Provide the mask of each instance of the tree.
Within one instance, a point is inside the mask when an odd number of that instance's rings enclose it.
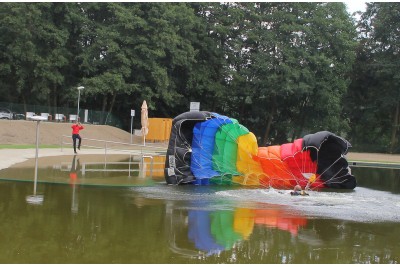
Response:
[[[2,58],[0,79],[10,93],[4,95],[8,96],[6,101],[13,101],[33,104],[45,101],[50,105],[50,96],[53,95],[54,99],[53,105],[57,107],[57,100],[65,83],[64,79],[69,68],[70,64],[70,54],[66,46],[69,40],[70,32],[66,25],[72,13],[73,5],[65,3],[5,3],[0,5],[1,21],[0,57]]]
[[[0,34],[0,82],[3,100],[57,106],[75,106],[78,92],[75,87],[84,85],[81,102],[87,109],[101,109],[104,115],[103,122],[112,111],[125,118],[129,110],[140,105],[145,98],[149,106],[150,116],[166,116],[171,117],[188,110],[190,101],[200,101],[202,110],[213,111],[236,118],[266,141],[274,139],[276,143],[282,143],[316,130],[329,130],[345,134],[348,129],[346,118],[342,116],[342,99],[348,85],[350,71],[354,57],[355,29],[343,3],[306,3],[266,2],[258,3],[225,3],[5,3],[0,6]],[[125,126],[129,125],[129,121],[125,120]],[[17,94],[10,93],[17,89]]]
[[[352,126],[352,135],[357,145],[367,144],[372,140],[381,148],[386,148],[387,152],[393,153],[398,150],[398,144],[400,120],[400,93],[399,89],[400,83],[400,77],[398,70],[400,59],[400,35],[398,31],[400,24],[398,20],[400,12],[400,5],[397,3],[368,3],[366,12],[362,15],[359,27],[360,41],[360,47],[356,64],[356,71],[353,76],[353,81],[349,97],[349,102],[353,105],[352,120],[354,123]],[[385,152],[380,149],[379,152]]]
[[[348,128],[345,121],[340,116],[342,107],[341,100],[347,88],[348,82],[347,74],[354,59],[355,35],[355,29],[342,3],[266,3],[254,4],[243,3],[238,7],[246,12],[245,23],[241,38],[232,39],[237,52],[242,52],[241,63],[234,70],[234,77],[242,77],[238,80],[245,81],[243,88],[248,102],[256,113],[254,121],[263,128],[264,144],[269,139],[274,138],[276,142],[281,143],[300,136],[304,131],[308,132],[323,129],[345,132]]]
[[[165,4],[137,3],[93,3],[83,5],[88,19],[86,29],[83,36],[84,52],[82,56],[81,69],[85,76],[84,82],[88,88],[86,95],[93,98],[92,102],[95,106],[97,97],[102,96],[102,110],[106,109],[107,103],[110,113],[119,94],[121,98],[120,105],[132,107],[128,100],[133,100],[128,96],[133,94],[137,107],[145,98],[149,104],[150,111],[156,104],[161,109],[168,109],[184,98],[180,91],[185,89],[185,74],[194,60],[194,50],[190,42],[190,37],[195,18],[193,12],[184,4]]]

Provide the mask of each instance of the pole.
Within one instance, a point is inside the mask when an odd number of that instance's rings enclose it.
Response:
[[[130,138],[130,142],[132,145],[132,138],[133,124],[133,116],[131,116],[131,127],[130,131],[131,135]]]
[[[85,89],[84,88],[83,86],[79,86],[78,88],[77,86],[78,92],[78,97],[77,110],[76,119],[78,123],[79,119],[78,121],[79,116],[79,109],[80,97],[80,93],[81,89]]]
[[[132,145],[132,141],[133,129],[133,118],[135,115],[135,110],[132,110],[131,108],[131,137],[130,142]]]
[[[34,185],[34,195],[36,195],[37,179],[38,163],[38,151],[39,135],[39,125],[40,121],[37,121],[36,134],[36,147],[35,164],[35,168]]]
[[[76,118],[78,122],[79,114],[79,109],[80,95],[80,89],[78,89],[78,98],[77,113],[77,118]]]

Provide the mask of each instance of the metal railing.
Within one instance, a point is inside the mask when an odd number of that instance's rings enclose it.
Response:
[[[107,154],[108,151],[114,151],[123,152],[140,155],[144,154],[148,155],[152,155],[156,156],[165,155],[167,148],[166,146],[158,146],[146,144],[146,145],[141,144],[118,142],[114,141],[110,141],[98,139],[85,138],[82,143],[82,147],[97,149],[104,149],[104,153]],[[64,145],[68,145],[72,146],[73,144],[71,140],[72,139],[70,135],[62,135],[60,144],[62,152],[64,148]],[[70,141],[65,141],[66,139]]]
[[[135,160],[135,156],[139,157],[140,163],[140,169],[142,169],[145,164],[144,163],[145,158],[150,159],[150,176],[152,176],[154,165],[154,161],[153,157],[158,156],[165,156],[167,148],[166,146],[162,146],[135,144],[120,142],[97,139],[86,138],[82,141],[81,148],[100,149],[104,150],[104,169],[107,170],[107,164],[115,164],[112,162],[107,162],[107,154],[112,151],[120,153],[129,155],[129,162],[125,163],[129,165],[128,172],[128,176],[131,176],[131,163]],[[67,135],[62,135],[60,144],[61,146],[61,151],[63,151],[65,145],[72,146],[71,136]],[[112,171],[109,168],[108,171]]]
[[[354,161],[348,161],[349,166],[353,167],[372,168],[377,168],[396,169],[400,169],[400,164],[398,163],[394,163],[376,162],[372,162]]]

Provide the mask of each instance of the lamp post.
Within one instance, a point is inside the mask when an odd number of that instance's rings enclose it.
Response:
[[[38,195],[36,194],[37,184],[38,161],[39,141],[39,125],[40,121],[48,120],[47,119],[47,118],[40,116],[32,116],[30,119],[37,121],[36,130],[36,144],[35,163],[34,183],[34,194],[26,198],[27,202],[33,204],[41,204],[43,201],[43,197],[42,195]]]
[[[77,115],[76,119],[78,122],[79,114],[79,109],[80,95],[80,91],[85,88],[83,86],[79,86],[78,88],[77,86],[78,92],[78,100],[77,111]]]

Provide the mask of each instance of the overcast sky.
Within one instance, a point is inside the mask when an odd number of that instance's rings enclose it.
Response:
[[[365,1],[353,1],[347,0],[349,1],[344,1],[350,14],[354,13],[352,12],[360,11],[365,12],[366,8]]]

